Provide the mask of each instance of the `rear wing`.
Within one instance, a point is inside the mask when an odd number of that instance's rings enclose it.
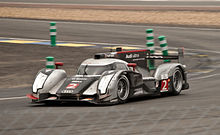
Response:
[[[117,54],[116,53],[115,58],[117,58],[125,61],[129,63],[136,63],[139,67],[146,68],[147,62],[146,56],[150,54],[150,51],[148,50],[133,50],[131,51],[126,51],[116,52]]]
[[[152,54],[148,53],[146,57],[146,59],[151,59],[155,60],[156,59],[161,60],[159,59],[164,60],[168,59],[171,60],[178,60],[178,62],[182,64],[185,62],[183,61],[184,55],[184,49],[182,48],[181,50],[179,47],[178,52],[178,54],[176,55],[166,55],[168,56],[160,55]]]
[[[184,56],[183,51],[184,53],[183,49],[178,49],[178,54],[176,55],[171,55],[165,56],[163,55],[151,54],[149,50],[140,50],[122,51],[114,52],[98,54],[95,55],[95,59],[104,58],[115,58],[123,60],[129,63],[136,63],[139,67],[146,68],[148,67],[147,62],[149,60],[164,60],[168,59],[173,60],[178,60],[179,63],[183,63],[183,58]]]

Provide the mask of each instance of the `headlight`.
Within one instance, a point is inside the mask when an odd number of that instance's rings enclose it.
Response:
[[[48,76],[40,72],[37,76],[34,82],[33,87],[33,92],[36,93],[38,89],[44,88],[43,87],[44,83],[46,80]]]
[[[105,94],[106,92],[107,87],[111,80],[114,75],[115,74],[109,74],[111,75],[107,75],[102,77],[100,83],[99,81],[98,90],[100,90],[100,94]]]

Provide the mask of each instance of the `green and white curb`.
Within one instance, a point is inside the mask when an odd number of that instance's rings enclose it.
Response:
[[[168,48],[167,41],[165,36],[160,36],[158,37],[161,49],[162,53],[164,56],[168,56]],[[164,62],[170,62],[170,60],[164,60]]]
[[[56,46],[56,34],[57,36],[56,27],[56,23],[55,22],[51,22],[50,25],[50,37],[51,45],[52,47]]]
[[[46,68],[49,69],[55,69],[55,65],[54,58],[55,57],[50,56],[46,57]]]

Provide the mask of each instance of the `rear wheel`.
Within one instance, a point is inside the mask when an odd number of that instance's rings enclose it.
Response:
[[[183,78],[182,71],[178,68],[176,68],[173,73],[172,80],[172,94],[175,95],[179,95],[182,89],[183,83]]]
[[[117,82],[117,96],[119,100],[119,102],[123,103],[124,102],[128,99],[130,91],[129,81],[127,77],[125,75],[121,75]]]

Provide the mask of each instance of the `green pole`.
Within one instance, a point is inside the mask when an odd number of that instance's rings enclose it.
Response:
[[[155,52],[154,43],[152,42],[147,42],[146,44],[149,51],[150,49],[150,54],[154,54]],[[156,69],[155,68],[155,64],[154,60],[148,60],[149,69],[152,70]]]
[[[50,37],[51,45],[52,47],[56,46],[56,23],[54,22],[50,22]]]
[[[150,50],[150,53],[153,54],[155,53],[154,43],[152,42],[147,42],[146,45],[148,50]]]
[[[168,56],[168,48],[167,41],[165,36],[162,36],[158,37],[160,44],[160,45],[162,52],[163,56]],[[170,62],[170,60],[166,59],[168,60],[164,60],[164,62]]]
[[[49,56],[47,57],[46,58],[46,68],[49,69],[55,69],[54,57],[50,56]]]
[[[154,44],[154,35],[153,31],[154,33],[153,29],[146,29],[146,41],[147,41],[146,45],[148,50],[150,50],[150,54],[154,54],[155,53]],[[154,60],[148,60],[149,69],[152,70],[156,69],[155,68],[154,63],[155,63]]]
[[[146,36],[147,44],[149,42],[153,42],[154,44],[154,36],[153,29],[146,29]]]

